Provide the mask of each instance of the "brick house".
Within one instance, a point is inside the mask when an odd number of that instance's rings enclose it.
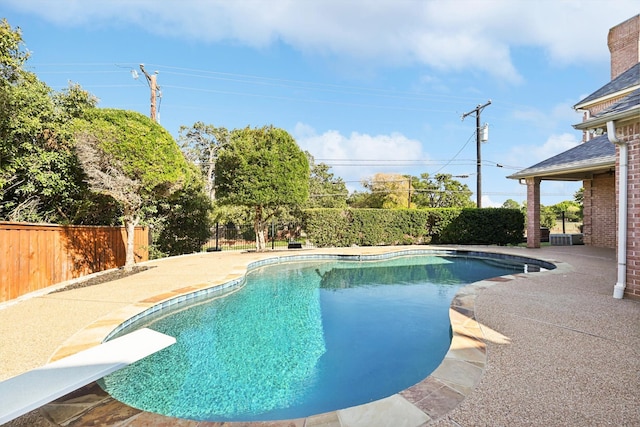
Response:
[[[544,180],[559,180],[582,181],[584,189],[584,244],[617,249],[618,275],[614,290],[614,297],[640,299],[640,14],[610,29],[608,37],[608,46],[611,53],[611,81],[576,104],[573,109],[584,113],[584,120],[573,127],[583,131],[583,143],[571,149],[507,177],[527,182],[527,248],[540,248],[540,183]]]

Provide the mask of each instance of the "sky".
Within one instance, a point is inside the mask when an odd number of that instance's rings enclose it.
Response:
[[[475,202],[477,185],[476,107],[492,101],[480,114],[481,123],[489,126],[488,141],[481,145],[482,207],[499,206],[506,200],[526,201],[526,186],[505,177],[580,144],[582,134],[571,127],[583,118],[572,106],[610,80],[610,59],[607,44],[608,29],[640,13],[636,0],[167,0],[0,0],[0,17],[21,30],[26,49],[32,54],[25,67],[54,90],[64,90],[70,82],[79,84],[99,99],[99,107],[133,110],[150,115],[150,90],[139,64],[150,74],[156,73],[161,95],[158,105],[159,122],[177,139],[180,127],[200,122],[230,129],[271,125],[288,130],[302,149],[310,152],[318,163],[327,163],[334,175],[343,179],[351,191],[361,190],[360,182],[382,172],[412,175],[446,173],[470,187]],[[571,199],[581,183],[542,181],[541,201],[545,206]]]

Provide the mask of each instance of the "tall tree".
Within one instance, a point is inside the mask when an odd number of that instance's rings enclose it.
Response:
[[[265,224],[278,207],[302,205],[307,199],[309,187],[309,167],[306,155],[298,146],[293,138],[285,130],[269,126],[253,128],[236,129],[231,132],[229,143],[220,150],[216,163],[215,183],[218,195],[223,203],[247,206],[254,210],[254,228],[256,236],[256,251],[265,250]]]
[[[584,214],[584,187],[579,188],[574,194],[574,201],[578,204],[579,208],[578,216],[579,220],[583,220]]]
[[[29,57],[29,52],[23,48],[23,40],[20,28],[12,28],[4,17],[0,22],[0,80],[1,84],[8,84],[15,83],[20,77],[23,72],[23,66]]]
[[[411,207],[410,194],[412,192],[411,181],[409,177],[400,174],[378,173],[371,178],[362,182],[363,187],[369,190],[369,195],[360,199],[360,203],[364,202],[371,208],[381,208],[388,209],[407,208]]]
[[[122,207],[127,236],[127,251],[125,268],[132,269],[134,262],[134,230],[144,215],[144,208],[152,205],[157,198],[167,196],[180,188],[189,178],[190,168],[171,135],[161,126],[142,114],[136,112],[111,109],[94,109],[75,122],[75,131],[76,151],[92,190],[109,196],[117,201]]]
[[[309,198],[305,206],[307,208],[345,208],[347,205],[348,191],[342,178],[336,178],[333,173],[329,172],[330,166],[324,163],[316,164],[314,158],[310,153],[306,152],[310,168],[309,191]]]
[[[82,174],[71,148],[69,124],[72,118],[80,116],[85,110],[95,107],[97,100],[78,85],[70,84],[68,89],[56,93],[23,67],[30,55],[23,49],[20,29],[12,29],[5,19],[0,24],[0,218],[6,220],[75,223],[84,221],[82,216],[91,202],[87,188],[82,183]]]
[[[510,209],[516,209],[521,210],[522,208],[522,206],[516,201],[512,199],[507,199],[503,204],[501,207],[503,208]]]
[[[417,177],[412,177],[412,185],[414,189],[414,194],[412,198],[418,208],[447,208],[451,207],[464,208],[474,207],[475,203],[471,200],[472,192],[465,183],[463,184],[456,180],[449,174],[437,174],[431,178],[428,173],[424,173]]]
[[[566,220],[575,222],[580,220],[582,218],[581,213],[582,212],[581,205],[577,201],[573,200],[566,200],[549,207],[555,214],[556,218],[560,218],[564,215]]]
[[[223,146],[228,143],[230,135],[229,131],[223,127],[216,127],[212,125],[207,125],[200,121],[195,123],[192,127],[180,126],[178,141],[182,150],[186,157],[200,168],[205,181],[205,190],[211,199],[215,201],[215,163],[218,153]]]
[[[23,159],[44,148],[46,125],[50,120],[53,110],[49,88],[37,79],[35,75],[26,71],[23,67],[29,56],[23,45],[22,33],[19,28],[13,29],[4,18],[0,23],[0,192],[1,199],[0,214],[5,219],[16,219],[16,212],[37,212],[39,201],[36,196],[32,197],[21,188],[30,175],[24,171],[29,162]]]

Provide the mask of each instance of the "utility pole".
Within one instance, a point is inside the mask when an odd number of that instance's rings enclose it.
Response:
[[[144,64],[140,64],[140,69],[145,76],[148,82],[150,89],[151,93],[150,98],[150,117],[153,121],[158,122],[157,117],[157,95],[161,93],[157,84],[157,77],[158,71],[155,71],[153,75],[151,75],[144,69]]]
[[[480,114],[482,110],[486,107],[491,104],[491,100],[488,100],[488,102],[482,105],[479,105],[474,109],[462,115],[462,119],[463,121],[466,117],[475,113],[476,121],[476,131],[477,153],[477,188],[476,192],[477,198],[477,207],[481,209],[481,196],[482,198],[481,177],[481,129]]]

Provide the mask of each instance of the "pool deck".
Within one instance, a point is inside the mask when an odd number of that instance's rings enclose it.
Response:
[[[512,426],[640,426],[640,301],[612,298],[616,275],[615,251],[584,246],[552,246],[539,249],[447,246],[442,249],[476,250],[517,255],[557,262],[558,268],[552,271],[508,276],[483,281],[463,288],[454,300],[450,312],[454,336],[451,349],[438,369],[419,384],[387,398],[364,405],[301,419],[262,423],[231,423],[201,422],[164,417],[134,409],[114,400],[93,384],[11,422],[6,426],[181,426],[198,427],[243,426],[348,427],[405,426],[409,427]],[[168,298],[224,283],[243,276],[249,263],[266,258],[308,254],[337,254],[370,255],[410,249],[432,249],[436,247],[409,247],[403,246],[275,251],[263,253],[218,252],[197,254],[147,262],[150,269],[116,281],[57,293],[39,292],[12,302],[0,304],[0,381],[100,343],[105,336],[123,321]]]

